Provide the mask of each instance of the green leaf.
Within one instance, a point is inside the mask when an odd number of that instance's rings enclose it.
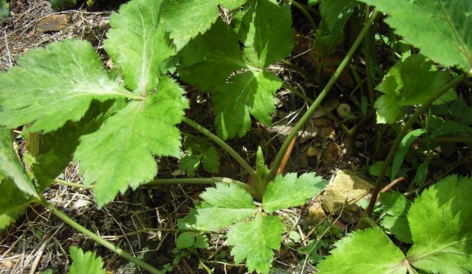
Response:
[[[257,212],[257,207],[254,205],[252,196],[244,189],[234,184],[229,185],[218,182],[214,188],[208,188],[200,196],[204,202],[201,207],[196,209],[195,224],[197,229],[206,230],[217,230],[228,226],[235,222],[241,221],[253,215]]]
[[[403,36],[406,41],[421,49],[421,53],[431,58],[435,61],[445,66],[458,66],[468,73],[472,67],[472,33],[469,31],[472,27],[472,2],[460,0],[439,0],[435,1],[425,0],[408,1],[408,0],[391,1],[383,0],[360,0],[360,1],[374,6],[380,11],[386,13],[389,17],[385,20],[395,31],[398,35]]]
[[[412,243],[412,238],[409,226],[407,217],[407,213],[411,205],[411,202],[405,198],[405,196],[397,192],[388,192],[386,193],[381,193],[380,200],[383,207],[387,214],[382,220],[381,225],[387,229],[399,239],[403,242],[408,243]]]
[[[256,173],[260,180],[264,180],[267,176],[268,175],[270,170],[269,169],[265,163],[265,160],[263,154],[262,149],[259,145],[258,148],[256,155]]]
[[[203,35],[199,36],[189,43],[181,52],[182,63],[179,72],[181,77],[184,81],[212,94],[217,116],[216,121],[218,134],[224,139],[236,136],[243,136],[249,129],[251,122],[250,114],[264,124],[270,126],[275,108],[275,93],[282,83],[280,79],[264,70],[270,64],[284,58],[290,53],[294,39],[294,32],[291,27],[290,10],[287,5],[279,6],[270,0],[258,0],[251,6],[252,12],[248,12],[244,17],[238,36],[231,27],[219,20]],[[245,45],[243,57],[237,36]]]
[[[218,5],[220,5],[231,10],[243,5],[247,0],[180,0],[178,1],[174,1],[166,8],[162,21],[167,31],[170,32],[170,36],[173,40],[178,50],[182,49],[188,42],[199,34],[205,33],[218,18]]]
[[[13,128],[30,123],[33,123],[28,132],[34,132],[43,130],[47,132],[60,128],[68,121],[78,121],[84,116],[92,100],[103,101],[114,98],[138,98],[126,90],[118,83],[109,78],[102,65],[101,61],[89,42],[74,40],[67,40],[62,42],[49,44],[46,48],[31,50],[18,60],[19,66],[13,67],[6,73],[0,74],[0,103],[1,107],[0,116],[0,124]]]
[[[390,178],[391,181],[393,181],[398,173],[405,158],[409,150],[412,143],[423,134],[426,132],[424,129],[417,129],[410,132],[404,136],[395,154],[395,155],[392,166],[392,170]]]
[[[246,14],[243,20],[241,28],[238,34],[239,38],[245,44],[244,52],[250,64],[259,68],[263,69],[271,64],[287,57],[292,50],[294,43],[295,33],[292,27],[290,5],[284,5],[280,6],[275,2],[268,0],[255,0],[252,7],[251,11]]]
[[[472,194],[472,180],[469,178],[460,178],[454,175],[447,177],[423,192],[419,198],[417,198],[409,210],[408,219],[414,244],[408,253],[407,258],[414,266],[426,272],[445,273],[467,273],[472,271],[472,221],[472,203],[469,201]]]
[[[0,20],[4,18],[5,17],[9,17],[10,13],[10,7],[9,2],[8,4],[6,0],[0,0]]]
[[[273,250],[278,250],[282,241],[282,235],[284,232],[284,228],[279,216],[264,216],[260,211],[253,220],[245,223],[239,223],[233,226],[227,234],[227,244],[233,247],[231,253],[234,257],[235,263],[238,264],[246,259],[246,265],[250,273],[256,271],[259,273],[269,273],[270,268],[274,253]]]
[[[49,0],[50,3],[52,8],[56,11],[59,11],[67,9],[75,6],[76,4],[76,0]]]
[[[330,255],[317,266],[320,274],[328,273],[331,274],[343,274],[347,273],[352,274],[406,274],[407,270],[406,266],[402,261],[404,257],[403,253],[391,241],[379,227],[362,231],[357,231],[340,240],[335,244],[336,248],[332,250]]]
[[[472,128],[468,126],[461,123],[453,122],[455,121],[446,120],[446,121],[432,132],[430,136],[429,135],[430,140],[433,140],[438,137],[445,135],[453,135],[460,132],[470,133],[472,132]]]
[[[73,154],[79,144],[79,140],[82,135],[89,134],[99,129],[102,124],[105,117],[101,113],[106,111],[110,106],[109,102],[99,103],[94,101],[88,111],[80,121],[76,122],[67,122],[61,129],[41,135],[41,141],[40,152],[32,168],[37,185],[38,193],[42,193],[64,170],[70,163],[73,159]]]
[[[107,120],[100,130],[82,137],[74,157],[74,161],[82,161],[81,170],[84,175],[86,186],[96,181],[94,190],[97,201],[100,207],[106,203],[112,201],[119,191],[123,193],[130,185],[134,190],[141,184],[153,179],[157,172],[157,165],[154,156],[171,156],[178,157],[180,153],[180,134],[175,125],[180,123],[188,104],[179,85],[169,78],[162,78],[155,93],[146,97],[144,101],[133,101]]]
[[[334,34],[343,30],[344,27],[347,22],[352,14],[353,8],[357,5],[356,1],[352,0],[322,0],[320,4],[320,12],[322,19],[326,22],[327,28],[330,33]]]
[[[24,213],[29,203],[31,203],[33,200],[31,196],[27,196],[27,194],[18,189],[14,182],[10,178],[2,179],[2,176],[0,176],[0,192],[2,196],[0,200],[0,232],[9,227],[11,223],[17,220],[19,216]]]
[[[217,117],[218,132],[224,139],[233,137],[237,135],[241,137],[249,130],[251,123],[250,113],[263,124],[268,125],[272,125],[272,116],[275,111],[275,91],[282,85],[282,81],[276,76],[267,72],[253,72],[249,71],[235,76],[231,80],[232,82],[220,87],[217,91],[213,93],[213,100]]]
[[[181,78],[188,83],[196,86],[200,89],[206,91],[213,91],[217,88],[225,85],[227,78],[234,72],[246,68],[245,60],[243,59],[243,55],[240,49],[238,40],[236,35],[229,25],[225,24],[221,20],[217,20],[210,30],[203,35],[196,38],[186,47],[180,53],[182,59],[182,63],[179,70]]]
[[[2,194],[2,198],[0,200],[0,215],[7,215],[13,218],[23,212],[27,205],[33,201],[33,198],[25,193],[19,189],[11,179],[8,178],[0,180],[0,193]]]
[[[392,67],[384,78],[381,84],[375,88],[385,94],[374,103],[377,110],[378,123],[382,123],[386,122],[391,124],[402,118],[403,114],[402,106],[412,106],[417,104],[421,104],[428,100],[434,93],[438,89],[448,83],[452,78],[448,72],[440,71],[436,71],[432,62],[427,60],[423,55],[413,55],[405,59],[398,62]],[[434,102],[437,104],[441,104],[449,102],[457,98],[455,92],[451,90]]]
[[[166,62],[171,56],[175,55],[175,50],[162,25],[161,20],[162,13],[164,9],[169,1],[165,0],[134,0],[120,7],[119,13],[113,13],[110,19],[110,24],[112,28],[107,35],[108,39],[105,42],[105,48],[110,55],[113,61],[121,67],[125,80],[126,85],[135,92],[144,96],[156,87],[161,73],[165,73],[167,69]]]
[[[290,207],[298,206],[306,203],[308,199],[313,198],[322,191],[328,182],[314,173],[306,173],[297,178],[295,172],[284,176],[280,175],[276,177],[274,181],[268,184],[266,191],[263,197],[262,208],[269,213],[271,213],[277,210]]]
[[[29,195],[35,198],[39,199],[39,195],[37,193],[35,188],[30,180],[26,174],[13,149],[12,132],[11,130],[0,127],[0,173],[3,177],[12,179],[18,190],[21,190],[21,194],[19,193],[15,194],[14,190],[12,195]],[[11,190],[11,187],[7,188]]]
[[[71,274],[81,274],[85,273],[90,274],[106,274],[106,272],[103,268],[103,262],[100,257],[96,258],[96,254],[89,251],[84,253],[82,249],[72,246],[70,250],[71,257],[73,262],[70,269],[68,273]]]
[[[182,232],[178,237],[176,241],[176,246],[178,249],[182,249],[189,248],[193,246],[195,242],[195,237],[189,232]]]
[[[218,172],[220,164],[220,157],[218,152],[216,148],[209,143],[204,139],[200,137],[189,135],[187,135],[185,139],[185,147],[186,149],[184,157],[182,157],[179,167],[181,170],[185,171],[191,176],[199,166],[202,161],[205,170],[211,173],[215,173]]]

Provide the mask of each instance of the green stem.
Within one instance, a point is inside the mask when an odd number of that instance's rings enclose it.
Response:
[[[185,178],[163,179],[157,179],[147,183],[145,185],[150,187],[155,186],[164,185],[187,184],[212,184],[221,182],[227,184],[235,184],[245,189],[253,195],[256,195],[257,193],[254,187],[245,183],[239,181],[224,177],[214,177],[210,178]]]
[[[209,138],[217,144],[219,145],[235,159],[248,173],[253,179],[256,179],[256,172],[241,156],[228,145],[221,139],[202,126],[190,119],[184,116],[183,121],[184,122],[194,128]]]
[[[298,133],[314,111],[318,108],[324,98],[335,83],[344,69],[349,63],[356,50],[361,42],[368,31],[373,22],[377,16],[377,11],[374,11],[371,17],[361,31],[359,35],[343,60],[327,84],[319,95],[304,115],[300,119],[295,126],[287,138],[284,142],[271,166],[271,168],[268,177],[267,175],[266,183],[270,182],[275,176],[278,168],[280,164],[289,145],[293,139]]]
[[[330,119],[336,123],[349,137],[351,131],[350,131],[339,118],[332,114],[332,113],[322,106],[317,107]],[[313,100],[307,96],[290,85],[284,82],[282,85],[285,88],[289,90],[297,96],[304,100],[306,102],[312,105],[313,101]]]
[[[138,266],[154,274],[162,274],[164,273],[154,267],[130,254],[109,242],[105,240],[96,234],[92,232],[73,220],[49,203],[43,198],[41,204],[48,209],[52,211],[52,213],[78,231],[82,233],[90,238],[99,244],[105,247]]]
[[[70,182],[60,179],[56,178],[54,181],[57,183],[64,185],[73,187],[77,188],[88,189],[93,189],[94,187],[94,185],[90,185],[88,186],[81,184]]]
[[[373,209],[375,205],[377,198],[376,198],[382,188],[384,178],[388,168],[392,162],[395,155],[397,151],[398,146],[400,145],[401,141],[421,114],[423,114],[426,110],[430,108],[434,101],[435,101],[444,94],[465,79],[465,74],[462,74],[451,81],[446,85],[440,88],[419,108],[416,111],[408,120],[402,128],[389,151],[387,156],[377,178],[370,202],[366,210],[368,216],[372,216]]]
[[[292,5],[300,11],[306,17],[313,29],[313,30],[317,29],[317,28],[316,24],[311,16],[305,7],[298,3],[299,2],[294,1],[290,1]]]

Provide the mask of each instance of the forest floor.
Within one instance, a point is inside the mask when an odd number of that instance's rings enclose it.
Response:
[[[120,195],[111,203],[99,210],[94,202],[93,191],[55,183],[44,194],[48,201],[82,225],[134,255],[163,270],[167,269],[171,273],[209,273],[200,264],[204,264],[215,273],[246,273],[244,266],[233,265],[229,250],[224,245],[225,239],[222,234],[210,234],[210,248],[189,254],[175,248],[177,220],[187,214],[206,186],[184,185],[151,189],[143,188]],[[94,251],[103,258],[108,273],[146,273],[65,224],[46,209],[34,205],[29,207],[24,216],[0,235],[0,273],[40,273],[50,268],[55,273],[67,273],[71,261],[68,250],[70,246],[77,246],[87,251]],[[109,26],[109,17],[112,11],[117,9],[118,4],[95,11],[82,7],[55,13],[46,0],[11,0],[11,16],[1,22],[1,38],[0,71],[4,72],[15,65],[15,60],[31,49],[66,39],[80,39],[90,41],[101,55],[105,65],[108,59],[102,45]],[[307,126],[296,144],[284,172],[301,172],[314,171],[329,181],[340,169],[357,169],[362,167],[370,142],[369,129],[361,130],[354,141],[355,154],[347,155],[342,133],[331,120],[318,113]],[[256,124],[245,138],[231,140],[230,144],[250,162],[254,162],[257,145],[262,147],[268,160],[274,156],[283,139],[291,129],[292,121],[307,108],[305,103],[282,88],[278,93],[278,111],[275,118],[277,122],[271,129]],[[274,262],[274,273],[314,273],[315,269],[308,261],[308,255],[299,252],[309,236],[323,220],[336,219],[320,207],[317,198],[310,205],[286,211],[287,219],[302,238],[295,244],[290,244],[291,239],[286,239]],[[188,116],[209,128],[213,128],[213,115],[208,95],[189,89],[188,96],[193,110]],[[159,178],[183,178],[187,175],[179,169],[178,160],[164,158],[159,161]],[[222,151],[219,177],[237,175],[243,181],[246,174]],[[281,66],[278,73],[283,79],[312,93],[317,87],[311,86]],[[80,164],[71,164],[59,178],[68,182],[81,183]],[[345,98],[342,92],[329,98],[325,106],[335,113],[335,109]],[[337,222],[341,232],[346,231],[351,219]],[[300,56],[298,62],[310,63],[309,56]],[[18,151],[24,151],[24,144],[18,136]],[[352,85],[353,79],[348,79],[338,87]],[[196,177],[209,176],[203,171],[197,171]],[[298,47],[305,47],[304,42],[298,42]]]

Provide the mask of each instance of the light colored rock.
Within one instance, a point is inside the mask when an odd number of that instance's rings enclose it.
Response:
[[[322,204],[324,209],[331,214],[337,215],[354,214],[359,213],[360,209],[356,203],[363,198],[366,198],[370,191],[374,186],[359,174],[351,170],[338,170],[333,180],[329,183],[323,196]]]
[[[64,14],[59,14],[61,15],[52,15],[43,19],[36,24],[36,31],[41,32],[50,32],[59,31],[63,29],[68,26],[70,21],[70,17],[68,15]]]

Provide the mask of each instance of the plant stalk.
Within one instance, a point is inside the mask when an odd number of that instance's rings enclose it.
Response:
[[[349,50],[347,54],[327,84],[319,95],[304,115],[300,119],[284,142],[271,166],[269,174],[266,180],[266,184],[274,179],[279,166],[284,156],[285,152],[290,144],[292,140],[298,133],[302,129],[303,125],[307,122],[312,113],[319,107],[322,101],[328,93],[339,77],[346,66],[347,66],[359,45],[362,41],[367,33],[370,27],[376,18],[378,13],[377,11],[374,11],[369,19],[364,26],[359,35]]]
[[[105,247],[131,262],[135,263],[138,266],[154,274],[165,274],[161,271],[141,260],[128,253],[120,248],[105,240],[96,234],[76,222],[49,203],[42,197],[41,204],[48,209],[55,215],[63,221],[78,231],[82,233],[101,245]]]
[[[389,151],[387,156],[377,178],[376,183],[374,189],[372,193],[372,197],[366,210],[367,216],[371,217],[377,198],[376,198],[382,188],[384,178],[388,168],[391,164],[396,153],[397,149],[401,142],[404,137],[421,114],[423,114],[426,110],[430,108],[434,101],[435,101],[449,90],[454,87],[465,79],[465,74],[462,74],[454,79],[444,86],[440,88],[419,108],[416,111],[408,120],[402,128]]]
[[[257,179],[256,175],[256,171],[235,151],[221,139],[202,126],[190,119],[186,117],[183,117],[183,122],[184,122],[190,126],[197,130],[209,138],[224,149],[229,154],[246,170],[251,177],[255,180]]]

